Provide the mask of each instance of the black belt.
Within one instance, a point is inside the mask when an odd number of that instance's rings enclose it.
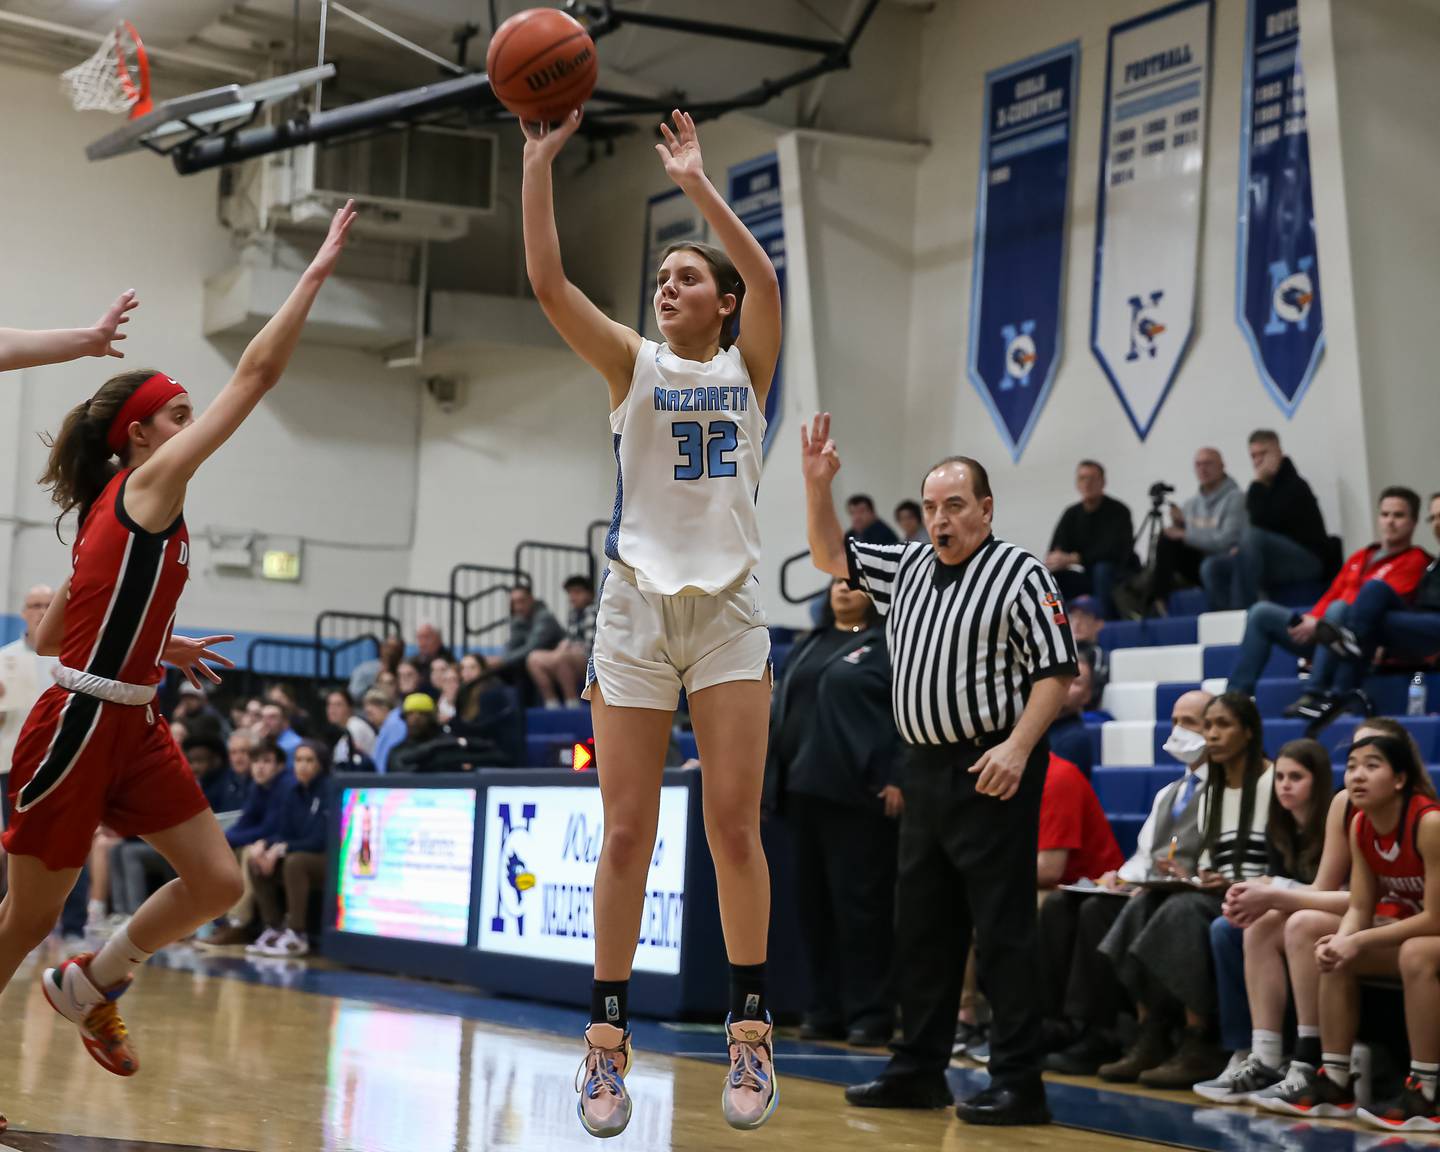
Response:
[[[1013,734],[1013,728],[1002,731],[987,733],[955,742],[935,745],[923,744],[910,744],[908,750],[914,762],[925,764],[941,764],[953,762],[958,759],[973,758],[976,754],[998,746],[1006,741]]]

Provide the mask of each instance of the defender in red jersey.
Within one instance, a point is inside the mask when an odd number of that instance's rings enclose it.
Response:
[[[335,214],[328,237],[287,301],[251,342],[215,403],[197,418],[185,388],[164,373],[145,370],[117,375],[69,413],[54,440],[45,477],[62,517],[75,510],[79,525],[72,553],[72,571],[37,630],[37,651],[59,657],[55,684],[36,703],[19,738],[8,783],[15,816],[3,839],[10,861],[9,890],[0,909],[0,990],[8,983],[22,959],[47,936],[86,858],[93,833],[102,822],[123,835],[142,836],[168,860],[179,876],[150,897],[98,954],[77,956],[42,976],[48,1003],[78,1027],[88,1052],[109,1072],[133,1075],[140,1065],[115,1005],[139,966],[158,950],[227,910],[241,895],[242,882],[233,854],[154,701],[162,660],[182,669],[192,682],[218,676],[204,661],[230,665],[210,647],[233,637],[186,638],[172,635],[179,600],[189,576],[189,539],[183,515],[186,488],[200,465],[224,444],[282,375],[320,288],[335,266],[356,212],[349,203]],[[122,297],[117,325],[132,304]]]
[[[1313,1075],[1262,1102],[1272,1110],[1319,1117],[1353,1115],[1382,1129],[1440,1131],[1440,1108],[1436,1101],[1436,1074],[1440,1059],[1440,1036],[1434,1025],[1440,1014],[1440,808],[1433,785],[1411,741],[1388,735],[1367,735],[1353,743],[1347,756],[1346,791],[1355,811],[1349,830],[1351,865],[1349,906],[1336,932],[1317,941],[1313,959],[1319,972],[1322,1067]],[[1358,1031],[1359,978],[1368,976],[1400,977],[1404,984],[1406,1020],[1412,1059],[1411,1072],[1399,1097],[1357,1109],[1349,1056]]]

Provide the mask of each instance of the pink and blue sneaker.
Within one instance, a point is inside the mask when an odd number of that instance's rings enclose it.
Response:
[[[625,1087],[624,1078],[631,1064],[631,1040],[628,1032],[610,1024],[592,1023],[586,1028],[585,1037],[588,1047],[584,1062],[577,1073],[576,1088],[580,1095],[576,1112],[588,1134],[599,1138],[612,1138],[624,1131],[632,1115],[632,1102]]]
[[[778,1105],[779,1092],[774,1069],[772,1039],[773,1025],[767,1012],[765,1021],[746,1020],[734,1021],[728,1016],[725,1024],[730,1060],[730,1067],[722,1097],[722,1108],[727,1123],[734,1128],[744,1130],[756,1129],[765,1123]]]

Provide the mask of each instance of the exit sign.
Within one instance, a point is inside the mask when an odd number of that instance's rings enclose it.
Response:
[[[301,572],[301,558],[299,553],[282,550],[265,550],[262,556],[261,575],[267,579],[281,581],[299,581]]]

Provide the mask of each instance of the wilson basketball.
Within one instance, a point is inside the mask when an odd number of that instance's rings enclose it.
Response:
[[[494,34],[487,52],[487,72],[495,95],[507,109],[525,121],[558,121],[585,102],[595,88],[599,64],[594,43],[584,27],[570,15],[555,9],[538,8],[523,11],[504,21]]]

